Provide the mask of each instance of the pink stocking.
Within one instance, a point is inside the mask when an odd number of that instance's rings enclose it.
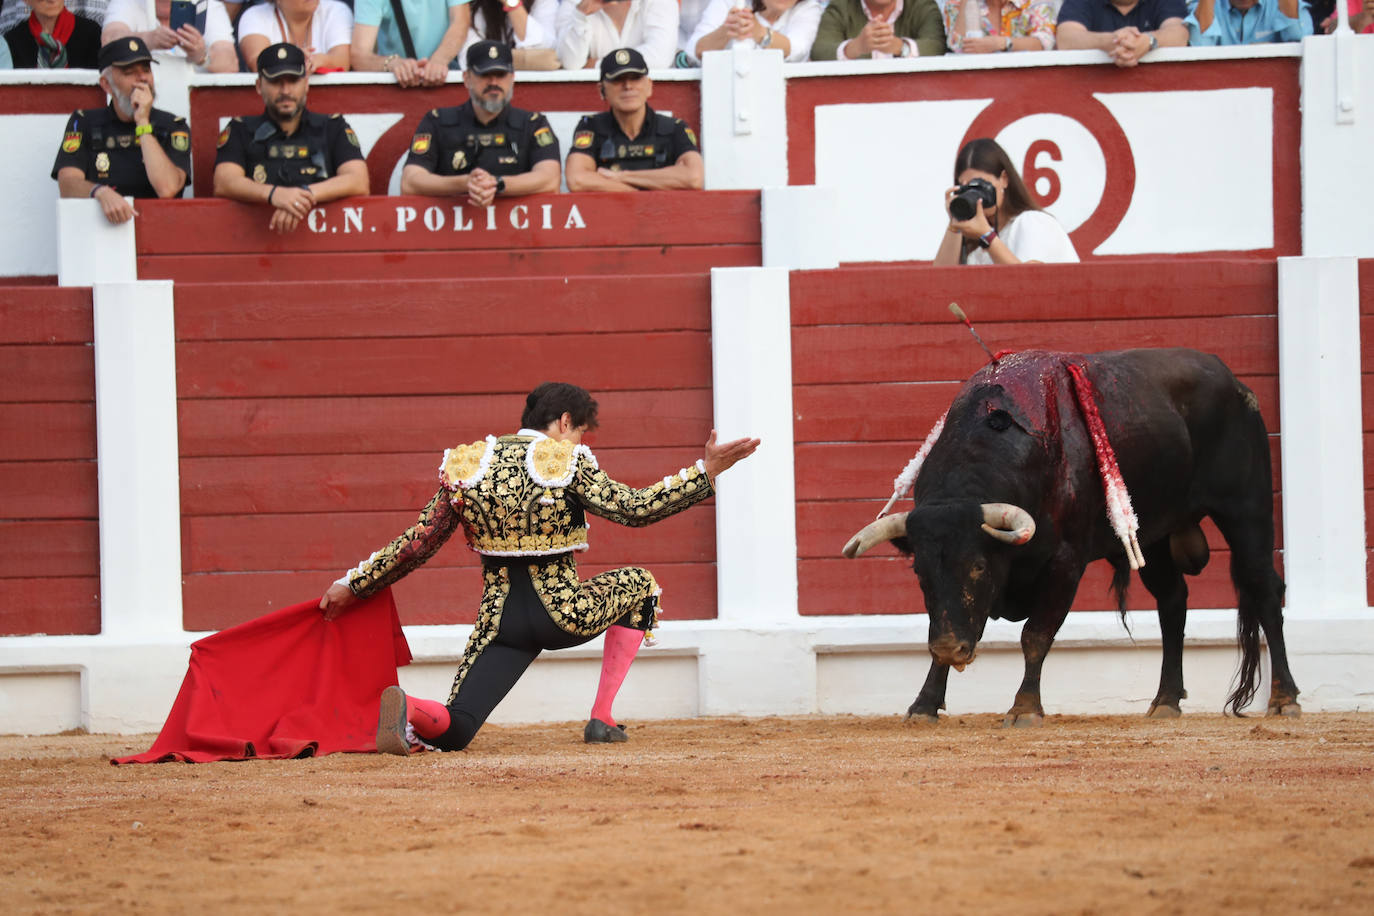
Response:
[[[618,725],[612,715],[612,704],[643,641],[644,633],[640,630],[614,625],[606,631],[604,639],[602,671],[595,701],[591,711],[591,718],[598,719],[613,727]]]
[[[450,726],[450,716],[447,707],[435,700],[417,698],[407,695],[407,717],[414,730],[415,734],[422,738],[434,738],[446,732]]]

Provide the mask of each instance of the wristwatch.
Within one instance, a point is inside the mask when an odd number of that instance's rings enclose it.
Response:
[[[1009,35],[1005,37],[1003,52],[1010,52],[1012,49],[1012,39]]]
[[[991,228],[985,233],[978,237],[978,244],[985,250],[999,237],[996,228]]]
[[[495,193],[500,194],[504,192],[506,187],[504,177],[498,176],[496,179]]]
[[[1158,45],[1158,41],[1156,35],[1150,33],[1149,38],[1149,51],[1151,52],[1157,49]]]
[[[764,38],[759,43],[759,48],[764,49],[768,48],[771,44],[773,39],[773,30],[766,27],[766,32]]]

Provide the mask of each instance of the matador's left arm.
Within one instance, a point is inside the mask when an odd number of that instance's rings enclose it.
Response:
[[[367,598],[397,581],[426,562],[445,543],[460,524],[460,516],[450,503],[450,494],[442,487],[425,507],[416,522],[389,544],[376,552],[340,580],[359,598]]]

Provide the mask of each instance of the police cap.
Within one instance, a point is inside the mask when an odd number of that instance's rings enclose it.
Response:
[[[153,58],[145,42],[141,38],[127,35],[105,44],[99,49],[97,62],[99,70],[112,66],[126,66],[141,62],[151,62]]]
[[[267,46],[257,57],[257,70],[260,75],[270,80],[285,76],[303,77],[306,72],[306,60],[304,52],[298,47],[289,43],[278,43]]]
[[[647,76],[649,71],[643,56],[636,50],[632,48],[621,48],[607,54],[602,60],[600,66],[600,79],[604,81],[617,79],[628,75]]]
[[[512,49],[507,45],[500,42],[484,40],[476,43],[469,47],[466,57],[466,66],[469,71],[479,75],[497,72],[514,72]]]

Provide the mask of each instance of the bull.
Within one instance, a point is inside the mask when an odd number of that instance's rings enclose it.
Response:
[[[1273,677],[1267,713],[1299,716],[1298,690],[1288,667],[1282,625],[1283,582],[1274,569],[1273,493],[1268,435],[1254,395],[1217,357],[1186,349],[1140,349],[1090,354],[1027,351],[998,357],[967,380],[897,488],[896,499],[914,479],[914,508],[880,518],[850,538],[842,553],[851,558],[886,540],[911,557],[929,616],[929,649],[934,661],[907,717],[935,722],[944,706],[949,669],[971,664],[989,618],[1023,621],[1024,679],[1004,720],[1006,725],[1034,725],[1043,719],[1040,684],[1043,661],[1068,613],[1087,563],[1104,557],[1114,568],[1112,586],[1122,617],[1132,567],[1157,603],[1163,649],[1159,688],[1147,715],[1176,718],[1184,697],[1182,658],[1188,589],[1184,576],[1200,573],[1210,556],[1199,522],[1210,516],[1229,546],[1238,613],[1239,671],[1226,706],[1238,716],[1257,694],[1261,629],[1267,641]]]

